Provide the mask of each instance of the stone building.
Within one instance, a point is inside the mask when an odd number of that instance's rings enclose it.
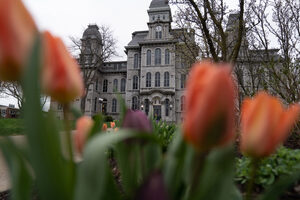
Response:
[[[172,19],[171,10],[167,0],[152,0],[148,11],[149,20],[147,24],[148,30],[132,32],[132,39],[125,48],[127,56],[127,61],[97,63],[97,58],[101,51],[102,45],[101,36],[96,25],[89,25],[83,34],[82,41],[82,50],[79,61],[82,71],[92,69],[88,67],[96,67],[95,74],[92,79],[93,83],[89,88],[85,103],[85,114],[92,116],[100,112],[118,119],[120,112],[120,105],[117,99],[119,95],[125,99],[127,107],[136,110],[142,110],[148,115],[167,122],[178,122],[182,120],[182,114],[184,102],[184,94],[185,82],[189,66],[187,65],[176,50],[177,46],[181,41],[174,36],[183,29],[172,29],[171,25]],[[57,102],[51,101],[51,109],[57,112],[58,117],[62,119],[62,107]],[[73,104],[79,108],[81,99],[77,99]],[[194,38],[193,33],[190,38]]]

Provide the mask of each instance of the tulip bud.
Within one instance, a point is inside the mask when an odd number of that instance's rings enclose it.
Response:
[[[84,91],[83,81],[81,76],[79,67],[76,61],[71,56],[67,50],[61,39],[52,36],[48,31],[43,34],[43,45],[44,65],[42,75],[42,87],[45,93],[53,98],[57,101],[61,103],[67,103],[72,101],[76,98],[81,96]]]
[[[138,200],[167,200],[169,199],[166,186],[165,186],[162,173],[160,171],[156,171],[150,174],[150,175],[141,186],[138,190],[137,193],[136,197],[133,199]]]
[[[107,124],[104,123],[102,126],[102,131],[107,131],[108,126],[107,128]]]
[[[186,103],[183,126],[185,140],[193,145],[198,151],[206,151],[217,146],[222,146],[232,142],[235,136],[234,106],[235,94],[235,86],[231,74],[231,70],[230,66],[223,64],[216,64],[206,61],[204,62],[194,64],[190,72],[189,78],[187,82],[186,93]]]
[[[23,4],[20,0],[0,0],[0,79],[6,81],[16,81],[20,80],[22,74],[28,58],[30,54],[34,39],[37,34],[37,28],[31,16]]]
[[[111,129],[112,128],[116,127],[115,126],[115,122],[110,122]]]
[[[243,101],[241,112],[241,151],[245,154],[252,157],[257,158],[262,158],[268,156],[275,151],[278,145],[284,141],[287,137],[292,127],[299,116],[300,109],[300,105],[293,105],[288,108],[290,109],[284,109],[280,101],[276,98],[271,96],[264,92],[260,92],[254,99],[247,99]]]
[[[150,121],[144,112],[140,111],[136,110],[138,111],[127,110],[126,114],[125,115],[122,127],[125,128],[133,129],[137,131],[152,133],[152,125]]]
[[[92,119],[90,117],[84,116],[80,118],[79,118],[76,123],[76,131],[74,136],[75,138],[75,146],[78,152],[81,153],[82,153],[83,148],[87,138],[92,128],[94,123]]]

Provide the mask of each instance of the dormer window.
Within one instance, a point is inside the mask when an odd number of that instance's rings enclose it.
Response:
[[[162,27],[160,26],[156,26],[155,31],[156,31],[155,34],[155,38],[158,39],[162,39]]]

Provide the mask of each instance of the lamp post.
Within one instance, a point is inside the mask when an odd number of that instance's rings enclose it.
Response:
[[[141,105],[141,110],[145,109],[144,108],[144,105]]]

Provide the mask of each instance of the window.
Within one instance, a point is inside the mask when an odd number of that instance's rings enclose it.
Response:
[[[181,74],[181,88],[185,88],[186,76],[185,74]]]
[[[133,89],[138,89],[138,76],[134,75],[136,76],[133,76]]]
[[[185,97],[183,96],[181,96],[181,111],[185,110],[184,109],[185,101]]]
[[[169,72],[165,72],[164,75],[164,87],[169,87]]]
[[[150,105],[149,99],[145,99],[145,112],[147,116],[149,112],[149,103]]]
[[[170,102],[169,104],[169,99],[166,99],[165,102],[165,116],[169,116],[169,108]]]
[[[155,74],[155,87],[160,87],[160,74],[161,73],[157,72]]]
[[[58,103],[57,106],[58,104],[58,110],[63,110],[63,108],[62,104]]]
[[[112,112],[115,113],[117,109],[117,100],[114,98],[112,101]]]
[[[118,80],[116,79],[114,79],[113,84],[113,91],[116,92],[118,91]]]
[[[170,54],[169,49],[166,49],[165,52],[165,62],[166,66],[168,64],[170,64]]]
[[[132,100],[132,110],[137,110],[138,108],[138,101],[137,97],[133,97]]]
[[[98,79],[96,79],[96,81],[95,90],[98,91]]]
[[[102,108],[102,113],[106,114],[107,110],[107,99],[103,99]]]
[[[134,67],[135,69],[138,68],[138,54],[134,54]]]
[[[155,31],[155,38],[157,39],[161,39],[162,37],[162,27],[160,26],[156,26]],[[158,19],[160,19],[160,16],[158,16]]]
[[[126,84],[126,80],[127,79],[123,78],[121,80],[121,92],[125,92]]]
[[[97,110],[97,97],[95,97],[94,102],[94,112],[98,111]]]
[[[151,74],[149,71],[146,75],[146,87],[151,87]]]
[[[181,59],[181,68],[185,68],[185,64],[186,65],[184,56],[182,54]]]
[[[147,50],[147,54],[146,63],[147,65],[151,65],[151,50]]]
[[[156,50],[155,48],[155,65],[157,65],[161,64],[161,49],[157,48]]]
[[[107,92],[108,84],[108,80],[105,79],[103,82],[103,92]]]

